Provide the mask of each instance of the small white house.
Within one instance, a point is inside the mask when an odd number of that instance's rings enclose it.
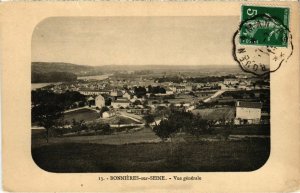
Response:
[[[98,95],[95,99],[95,103],[96,107],[100,108],[100,109],[105,106],[105,100],[103,96],[102,95]]]
[[[127,100],[131,100],[133,97],[133,95],[131,93],[125,92],[125,95],[124,93],[123,97],[129,99]]]
[[[118,90],[113,90],[110,92],[110,96],[115,97],[122,97],[123,95],[122,91]]]
[[[236,104],[236,109],[235,124],[256,124],[260,123],[261,117],[261,110],[262,106],[261,102],[251,102],[237,101]]]
[[[224,79],[224,84],[227,85],[235,85],[239,83],[239,80],[237,79]]]
[[[110,111],[106,111],[102,113],[102,118],[108,118],[113,116],[116,115],[115,111],[111,110]]]
[[[174,94],[173,90],[172,90],[169,88],[164,89],[166,90],[166,95],[173,95]]]
[[[130,103],[130,101],[126,99],[127,100],[121,99],[123,100],[119,99],[116,99],[118,100],[113,101],[111,104],[112,107],[116,109],[118,108],[122,108],[120,107],[124,108],[129,107]]]

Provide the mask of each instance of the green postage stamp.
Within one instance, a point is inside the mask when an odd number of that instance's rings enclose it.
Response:
[[[244,5],[241,7],[242,11],[241,15],[240,38],[240,44],[249,45],[261,45],[266,46],[287,47],[288,43],[289,23],[289,14],[290,10],[286,7],[270,7],[254,6]]]
[[[251,73],[260,76],[264,76],[276,71],[280,68],[282,64],[286,63],[292,54],[293,50],[292,35],[289,28],[290,12],[290,8],[286,7],[262,6],[242,5],[241,10],[241,22],[238,29],[233,36],[233,56],[235,61],[239,64],[243,71]]]

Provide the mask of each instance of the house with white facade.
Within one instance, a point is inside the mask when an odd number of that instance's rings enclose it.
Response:
[[[100,109],[105,106],[105,99],[102,95],[98,95],[95,99],[95,103],[96,107],[98,107]]]
[[[171,91],[172,89],[172,91],[177,93],[184,92],[186,91],[186,87],[181,85],[179,85],[175,86],[169,87]]]
[[[165,90],[166,90],[166,95],[173,95],[174,93],[172,89],[171,91],[171,89],[167,87]]]
[[[235,124],[259,124],[261,119],[261,113],[262,103],[260,102],[251,102],[237,101],[236,104],[236,109],[235,120]]]
[[[226,85],[235,85],[239,83],[239,80],[237,79],[224,79],[224,82],[222,82]]]
[[[122,97],[123,95],[122,91],[118,90],[113,90],[110,92],[110,96],[115,97]]]
[[[102,113],[102,118],[108,118],[116,115],[116,112],[113,110],[108,110],[110,111],[106,111]]]
[[[111,101],[111,106],[116,109],[121,108],[121,107],[124,108],[129,107],[130,103],[130,101],[126,98],[120,98],[116,100],[112,102]]]
[[[133,98],[133,94],[129,93],[130,92],[125,92],[125,95],[124,93],[123,97],[129,99],[127,100],[131,100]]]

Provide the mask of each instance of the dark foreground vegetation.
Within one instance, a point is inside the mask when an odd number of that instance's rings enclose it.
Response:
[[[32,149],[32,156],[37,165],[43,169],[50,172],[182,172],[227,171],[252,171],[260,168],[267,160],[269,156],[270,146],[269,138],[261,139],[252,138],[236,141],[203,141],[185,142],[169,143],[165,142],[157,143],[145,143],[121,145],[85,144],[73,143],[55,144],[38,147]]]
[[[75,91],[68,91],[64,93],[58,94],[51,91],[43,90],[31,91],[31,121],[33,125],[44,127],[46,130],[46,138],[48,142],[48,140],[51,128],[56,127],[63,125],[62,119],[64,115],[64,111],[71,108],[81,107],[85,105],[85,96]]]

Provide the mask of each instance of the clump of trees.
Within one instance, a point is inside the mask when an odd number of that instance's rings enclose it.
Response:
[[[62,126],[63,127],[54,127],[52,132],[54,136],[62,136],[67,134],[70,135],[70,134],[73,135],[104,135],[111,134],[113,131],[108,123],[101,123],[97,122],[87,123],[83,120],[78,121],[74,119],[73,119],[70,125],[70,127],[66,128]]]
[[[237,78],[233,75],[228,75],[224,76],[215,76],[199,77],[192,77],[187,79],[187,81],[197,83],[202,83],[213,82],[224,81],[224,79],[226,79]]]
[[[109,124],[105,123],[102,123],[94,122],[92,123],[87,126],[88,128],[88,130],[93,131],[94,131],[94,133],[95,135],[100,134],[111,134],[113,132]]]
[[[142,102],[140,100],[136,100],[131,104],[136,105],[142,105]]]
[[[39,89],[38,90],[32,91],[31,94],[31,101],[33,106],[36,106],[42,104],[47,105],[51,104],[55,104],[62,107],[65,110],[70,108],[77,102],[84,105],[86,101],[86,97],[78,92],[76,91],[67,91],[63,93],[59,94],[53,92],[49,90],[45,90]]]
[[[84,120],[76,121],[74,118],[72,121],[72,131],[77,133],[78,135],[82,130],[86,130],[88,127],[86,125]]]
[[[149,115],[146,115],[143,117],[145,121],[145,125],[148,126],[155,121],[155,116],[151,114],[147,114]]]
[[[184,79],[180,77],[176,76],[170,77],[172,76],[165,76],[167,77],[162,77],[155,80],[156,81],[159,83],[168,82],[178,83],[182,83]]]
[[[173,135],[179,132],[184,132],[189,133],[198,137],[203,134],[205,134],[209,133],[209,124],[207,120],[202,119],[199,115],[195,115],[190,112],[180,111],[176,110],[172,110],[169,115],[169,116],[164,119],[162,119],[159,125],[154,126],[153,130],[156,134],[158,136],[164,141],[169,138],[170,138],[171,140]]]
[[[166,91],[163,87],[157,86],[153,86],[149,85],[148,88],[148,93],[157,94],[159,93],[164,94],[166,93]]]
[[[63,110],[64,110],[63,106],[60,105],[53,102],[48,102],[50,103],[45,103],[35,104],[32,108],[32,112],[31,114],[33,123],[37,123],[40,126],[44,127],[46,131],[46,137],[47,143],[49,142],[50,130],[55,127],[57,127],[60,125],[62,117],[63,117]]]
[[[149,93],[153,95],[154,97],[154,94],[165,94],[166,92],[165,88],[158,86],[153,86],[149,85],[147,88],[146,90],[146,88],[142,86],[136,87],[134,87],[134,92],[137,97],[140,98],[146,95],[146,93]]]
[[[107,106],[103,106],[100,111],[100,115],[102,118],[103,113],[109,111],[109,108]]]
[[[146,95],[147,92],[145,87],[140,86],[138,87],[134,87],[134,92],[137,97],[140,98]]]
[[[82,101],[81,102],[85,101],[85,97],[77,92],[68,92],[60,94],[53,93],[52,91],[46,90],[35,90],[37,91],[32,91],[31,96],[31,115],[32,123],[36,124],[45,128],[46,132],[46,137],[47,143],[49,140],[50,130],[60,126],[64,123],[62,121],[63,115],[64,110],[68,109],[76,102]]]

